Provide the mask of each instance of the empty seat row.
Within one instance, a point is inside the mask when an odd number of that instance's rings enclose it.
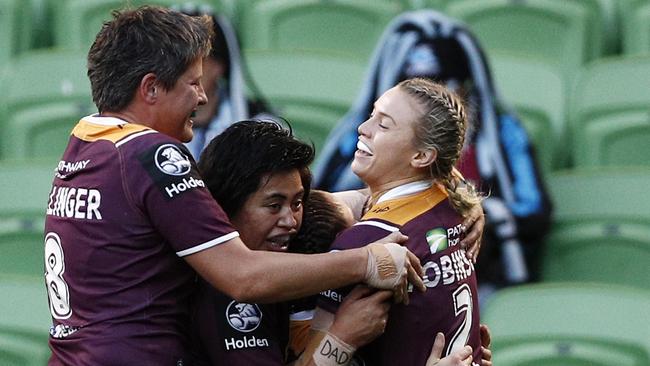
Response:
[[[650,203],[646,190],[650,183],[650,167],[611,167],[592,169],[578,169],[550,174],[546,179],[546,186],[551,196],[554,207],[552,228],[545,242],[542,259],[542,280],[547,281],[587,281],[627,285],[650,290],[650,272],[647,267],[650,260]]]
[[[489,57],[497,89],[520,116],[536,147],[543,168],[546,172],[574,166],[645,165],[650,164],[650,128],[648,110],[650,102],[646,89],[650,81],[650,56],[622,56],[599,59],[581,68],[572,83],[556,68],[539,60],[505,52],[495,52]],[[24,54],[0,70],[0,80],[6,91],[0,98],[0,159],[59,156],[68,140],[69,132],[79,118],[96,111],[91,99],[89,82],[85,73],[85,53],[81,51],[41,51]],[[277,113],[295,124],[300,137],[314,140],[318,148],[330,129],[348,109],[360,87],[367,65],[364,59],[336,53],[301,51],[249,50],[244,58],[250,78]]]
[[[36,45],[48,30],[44,26],[50,26],[52,46],[87,49],[103,21],[110,19],[111,10],[130,5],[154,4],[166,6],[188,4],[207,6],[233,19],[242,37],[244,49],[326,49],[367,56],[387,23],[401,12],[425,8],[440,10],[467,23],[489,50],[509,50],[533,55],[572,68],[598,57],[619,52],[630,53],[647,53],[650,49],[650,24],[646,21],[650,13],[650,2],[646,0],[448,0],[340,0],[334,1],[312,0],[133,0],[0,0],[0,9],[3,31],[0,38],[0,53],[0,61]]]
[[[568,167],[637,165],[650,166],[650,116],[647,112],[650,108],[650,95],[647,91],[650,72],[650,57],[641,55],[635,56],[614,56],[593,61],[577,71],[573,82],[564,78],[558,69],[537,60],[509,53],[494,53],[490,58],[497,87],[504,97],[519,114],[537,149],[543,169],[547,172]]]
[[[492,296],[481,316],[481,321],[490,327],[492,335],[493,361],[495,365],[510,366],[550,366],[563,365],[586,366],[641,366],[650,364],[650,291],[606,284],[568,283],[528,285],[505,289]]]
[[[0,162],[0,177],[2,177],[3,187],[0,191],[0,250],[3,254],[0,258],[0,275],[13,274],[31,276],[43,276],[43,236],[45,216],[45,211],[57,161],[53,159],[6,162]]]
[[[94,111],[90,90],[90,84],[86,74],[86,56],[83,52],[53,51],[40,51],[23,54],[0,69],[0,83],[3,87],[3,93],[0,97],[0,125],[3,129],[0,133],[0,150],[3,159],[15,159],[35,157],[49,157],[58,158],[62,153],[72,128],[79,118]]]
[[[4,294],[0,310],[4,314],[0,318],[0,364],[8,366],[37,366],[47,364],[50,354],[48,346],[48,339],[49,329],[52,323],[48,307],[47,296],[43,276],[35,277],[25,277],[2,275],[0,279],[0,293]]]

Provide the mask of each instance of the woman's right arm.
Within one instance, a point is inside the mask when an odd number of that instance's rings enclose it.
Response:
[[[361,248],[329,253],[307,255],[261,251],[252,251],[237,237],[226,242],[184,257],[187,262],[207,281],[214,287],[239,301],[248,302],[277,302],[312,295],[324,290],[343,287],[350,284],[364,282],[373,287],[392,290],[398,301],[408,301],[407,286],[409,282],[421,291],[425,291],[421,276],[423,272],[418,259],[404,247],[394,243],[403,241],[406,237],[398,233],[394,233],[381,240]]]

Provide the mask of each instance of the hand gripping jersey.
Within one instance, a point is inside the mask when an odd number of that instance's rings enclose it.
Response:
[[[246,303],[239,302],[213,288],[206,282],[201,280],[200,289],[194,298],[192,320],[193,344],[196,353],[195,362],[196,366],[206,365],[271,366],[281,366],[285,364],[285,351],[288,343],[289,333],[289,306],[285,303],[264,304]]]
[[[206,189],[187,150],[180,142],[146,127],[107,117],[89,116],[81,120],[73,130],[69,143],[56,170],[47,208],[45,228],[45,277],[53,323],[50,333],[51,358],[50,365],[128,365],[182,365],[187,357],[189,312],[189,296],[194,287],[195,272],[181,258],[238,237],[224,213]]]
[[[377,204],[370,208],[361,221],[342,233],[332,246],[332,250],[343,250],[363,246],[398,230],[409,237],[406,245],[420,260],[425,270],[424,282],[427,288],[427,292],[411,291],[409,305],[392,305],[385,333],[370,344],[360,349],[355,357],[359,365],[425,365],[437,332],[444,332],[446,342],[443,356],[468,344],[474,349],[473,359],[477,362],[481,359],[479,328],[479,314],[476,278],[473,265],[459,245],[462,219],[449,203],[446,193],[437,185],[430,186],[425,182],[415,182],[395,188],[382,196]],[[332,290],[321,293],[318,305],[333,314],[350,288],[341,290]]]

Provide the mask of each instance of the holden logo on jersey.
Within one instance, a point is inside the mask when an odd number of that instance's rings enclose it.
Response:
[[[436,229],[429,230],[426,234],[426,239],[429,246],[431,254],[447,249],[448,245],[447,230],[443,228],[434,228]]]
[[[226,312],[227,320],[231,327],[242,332],[250,332],[256,329],[260,325],[262,317],[262,312],[256,304],[240,303],[234,300],[227,306]]]
[[[157,148],[155,155],[155,163],[159,170],[170,175],[179,176],[187,174],[191,169],[191,164],[189,158],[176,146],[172,144],[164,144]]]

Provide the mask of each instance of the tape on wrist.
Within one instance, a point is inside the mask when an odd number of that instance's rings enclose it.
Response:
[[[401,273],[398,269],[403,269],[405,265],[406,255],[406,248],[394,243],[388,244],[372,244],[367,246],[368,250],[368,260],[366,272],[366,283],[371,286],[382,289],[392,289],[401,282]]]
[[[314,363],[318,366],[342,366],[346,365],[351,361],[356,349],[350,345],[347,344],[334,335],[327,333],[318,346],[313,355]]]

